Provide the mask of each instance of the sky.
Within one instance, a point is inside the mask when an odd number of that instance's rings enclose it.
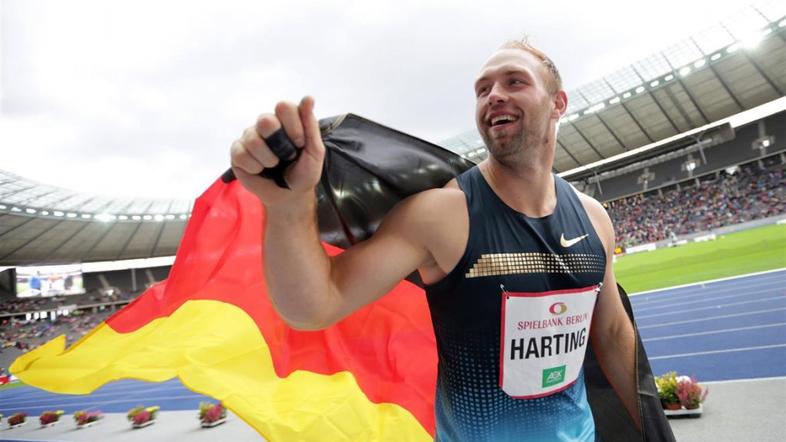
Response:
[[[502,42],[525,35],[556,62],[569,91],[662,49],[731,16],[749,2],[708,0],[643,2],[614,0],[526,2],[509,0],[459,1],[416,0],[316,1],[86,1],[0,0],[0,168],[36,181],[100,195],[142,197],[195,198],[229,167],[229,146],[261,113],[270,112],[278,100],[297,101],[306,94],[314,96],[318,118],[352,112],[435,143],[474,128],[474,97],[471,86],[481,65]]]

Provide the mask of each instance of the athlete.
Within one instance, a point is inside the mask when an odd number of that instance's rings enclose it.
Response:
[[[315,101],[308,96],[299,103],[279,102],[273,114],[264,114],[230,147],[233,171],[245,187],[259,197],[266,208],[264,254],[279,257],[265,263],[269,295],[282,318],[295,329],[311,330],[325,328],[381,296],[417,268],[424,283],[436,334],[439,359],[436,399],[437,441],[492,441],[519,440],[592,441],[597,439],[581,368],[587,343],[591,342],[601,367],[636,425],[640,428],[634,364],[635,354],[634,331],[620,300],[612,268],[614,234],[611,221],[601,205],[552,173],[558,122],[567,108],[567,98],[554,62],[526,42],[508,42],[484,63],[475,83],[477,127],[489,151],[489,158],[439,189],[426,190],[403,201],[389,213],[375,235],[331,259],[320,246],[316,217],[315,189],[321,174],[325,149],[313,111]],[[263,140],[281,127],[303,153],[286,172],[287,190],[257,175],[279,162]]]

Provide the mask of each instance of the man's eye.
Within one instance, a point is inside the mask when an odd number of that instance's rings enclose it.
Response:
[[[511,79],[510,82],[511,85],[517,85],[526,84],[523,80],[517,79]]]
[[[482,87],[478,89],[477,88],[476,95],[478,97],[480,97],[486,95],[488,92],[488,87]]]

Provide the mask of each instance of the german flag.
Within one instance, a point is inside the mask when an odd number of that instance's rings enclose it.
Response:
[[[218,399],[270,441],[375,440],[409,441],[433,440],[435,429],[434,406],[437,362],[436,345],[425,295],[419,286],[403,280],[387,295],[325,330],[305,333],[291,329],[277,316],[267,295],[263,268],[266,257],[261,255],[264,213],[260,202],[226,174],[198,198],[167,281],[157,284],[67,349],[63,335],[16,359],[10,371],[26,383],[56,393],[87,394],[111,381],[130,378],[158,382],[178,377],[190,390]],[[331,255],[370,236],[385,214],[400,200],[420,191],[441,186],[473,164],[440,147],[351,114],[319,121],[326,150],[325,169],[317,190],[318,217],[324,248]],[[639,433],[602,372],[590,345],[584,364],[587,392],[598,432],[604,441],[671,441],[675,440],[661,407],[646,354],[638,335],[636,342],[636,375],[643,432]],[[622,287],[619,294],[634,327],[632,308]]]
[[[425,297],[420,288],[404,280],[382,299],[323,331],[304,332],[291,329],[276,314],[267,295],[260,250],[264,212],[260,202],[236,181],[226,183],[219,179],[198,199],[168,280],[151,288],[66,350],[63,335],[16,359],[10,370],[25,383],[56,393],[87,394],[109,382],[129,378],[159,383],[177,377],[191,390],[219,400],[269,440],[433,440],[434,424],[433,410],[437,360],[436,347]],[[341,253],[339,248],[324,244],[329,254]]]

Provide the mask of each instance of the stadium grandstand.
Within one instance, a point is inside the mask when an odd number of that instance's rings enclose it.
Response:
[[[734,20],[720,23],[612,73],[569,92],[569,108],[560,125],[554,171],[605,205],[615,225],[620,259],[639,251],[668,248],[786,222],[786,9],[773,2],[767,7],[749,7]],[[166,278],[195,201],[116,198],[66,190],[50,183],[40,183],[0,169],[0,366],[5,373],[16,356],[63,333],[70,344],[152,285]],[[772,440],[785,436],[786,395],[761,400],[770,418],[734,419],[739,428],[728,429],[722,425],[729,415],[708,412],[700,421],[672,421],[679,440]],[[699,375],[713,381],[712,407],[733,409],[733,403],[783,386],[782,366],[767,374]],[[474,128],[439,144],[477,163],[488,153]],[[5,432],[7,437],[87,441],[57,432],[35,435],[18,429]],[[655,370],[669,359],[644,339]],[[778,379],[775,384],[726,384],[733,378]],[[254,436],[240,421],[225,438]],[[757,330],[768,339],[784,328]],[[10,415],[11,404],[1,401],[0,414]],[[60,285],[47,281],[49,292],[44,292],[41,280],[63,280]],[[783,305],[782,272],[777,295]],[[783,360],[783,338],[775,346]],[[639,313],[644,334],[647,315]],[[685,350],[697,354],[704,350]]]

